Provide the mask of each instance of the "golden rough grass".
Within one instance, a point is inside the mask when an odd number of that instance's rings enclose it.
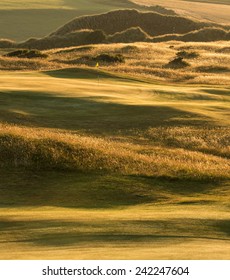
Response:
[[[105,171],[121,174],[131,174],[162,177],[170,177],[187,179],[225,179],[230,178],[230,162],[223,155],[224,151],[219,151],[219,144],[223,143],[229,153],[229,143],[227,135],[219,135],[220,130],[214,128],[211,135],[216,134],[215,140],[219,134],[218,144],[211,149],[212,153],[207,149],[201,149],[198,143],[202,141],[207,145],[213,145],[213,139],[201,139],[208,132],[201,128],[197,130],[195,141],[193,132],[187,133],[188,129],[180,130],[172,130],[171,136],[174,142],[174,146],[171,150],[168,144],[166,147],[158,144],[149,145],[143,149],[141,145],[130,143],[124,143],[110,140],[99,137],[82,136],[65,132],[50,132],[49,130],[37,129],[32,129],[21,127],[5,125],[0,125],[0,143],[1,165],[22,166],[42,169],[47,168],[62,170]],[[163,128],[159,139],[164,138],[164,134],[168,134],[171,129]],[[193,151],[184,144],[187,142],[189,147],[191,143],[195,143]],[[149,129],[148,134],[154,138],[154,129]],[[183,140],[179,141],[175,144],[178,138]]]
[[[63,68],[67,65],[70,67],[82,66],[87,67],[95,67],[95,60],[90,60],[86,57],[95,57],[102,53],[117,54],[122,54],[125,58],[125,63],[115,64],[111,64],[100,62],[100,69],[120,73],[125,73],[136,77],[152,79],[162,81],[166,81],[193,84],[205,84],[226,85],[230,85],[230,42],[224,42],[198,43],[171,42],[159,43],[107,44],[95,45],[89,46],[50,50],[45,52],[49,55],[48,59],[25,59],[0,57],[0,70],[43,70]],[[189,64],[187,67],[169,67],[168,63],[178,56],[178,52],[184,52],[196,54],[196,57],[183,59]],[[1,51],[2,55],[7,52]]]
[[[60,67],[60,66],[53,62],[45,60],[46,59],[25,59],[4,57],[0,57],[0,71],[3,70],[12,70],[10,71],[17,70],[38,70],[53,69],[56,67]]]
[[[185,127],[170,127],[150,128],[147,132],[147,136],[155,143],[159,145],[171,147],[179,147],[184,148],[190,150],[194,150],[221,156],[223,157],[230,158],[230,129],[227,127],[221,127],[211,128],[205,127],[201,128],[184,126]]]
[[[48,51],[48,53],[53,60],[62,64],[66,63],[69,65],[84,65],[93,66],[93,65],[84,61],[81,61],[80,57],[89,56],[94,57],[101,53],[121,53],[125,58],[126,63],[111,65],[104,63],[100,63],[100,68],[111,71],[121,73],[125,73],[139,77],[144,77],[161,81],[165,81],[200,84],[217,84],[223,85],[230,84],[230,67],[229,69],[230,61],[230,42],[196,43],[168,42],[166,43],[145,43],[123,44],[119,44],[99,45],[83,49],[79,48],[72,48],[55,51]],[[185,58],[185,61],[189,63],[189,67],[179,68],[172,68],[166,67],[169,62],[174,59],[180,51],[185,51],[189,53],[194,53],[198,56],[194,58]]]

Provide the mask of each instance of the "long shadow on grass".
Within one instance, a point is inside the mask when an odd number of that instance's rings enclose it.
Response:
[[[47,75],[55,78],[74,79],[84,79],[88,80],[89,79],[93,79],[97,80],[98,79],[98,75],[100,75],[100,78],[114,78],[126,81],[127,83],[128,79],[117,76],[114,74],[107,72],[101,71],[97,69],[93,69],[73,68],[64,68],[66,69],[58,70],[54,70],[42,72]]]
[[[15,124],[35,127],[36,126],[48,128],[54,128],[74,130],[80,130],[89,132],[93,134],[114,134],[119,132],[123,132],[127,134],[127,131],[136,130],[143,130],[149,127],[183,125],[207,125],[209,121],[198,114],[189,113],[185,111],[173,108],[169,106],[159,106],[129,105],[118,104],[110,102],[109,98],[105,99],[98,97],[79,98],[56,96],[51,94],[31,91],[6,91],[0,93],[0,121]]]
[[[220,240],[230,241],[229,236],[229,230],[226,234],[226,228],[229,229],[229,220],[198,219],[178,218],[180,219],[148,220],[107,220],[105,219],[96,221],[92,220],[78,221],[77,215],[75,221],[68,222],[64,220],[38,220],[34,221],[22,220],[17,221],[4,219],[0,220],[0,230],[3,235],[10,233],[11,240],[18,242],[29,242],[41,246],[53,246],[57,247],[79,245],[86,243],[100,244],[105,243],[111,243],[156,242],[172,241],[181,242],[185,239],[197,239]],[[21,234],[18,236],[18,231]]]
[[[44,171],[36,172],[27,170],[13,169],[0,169],[1,176],[0,193],[0,208],[17,207],[26,207],[45,206],[90,209],[105,209],[144,204],[148,203],[152,204],[159,203],[173,203],[175,198],[178,204],[207,204],[212,203],[211,198],[201,201],[197,200],[197,195],[209,194],[209,192],[220,195],[221,191],[220,183],[183,180],[174,180],[136,176],[125,176],[91,173],[87,173]]]
[[[225,95],[226,97],[230,96],[230,88],[227,88],[222,90],[220,89],[202,89],[202,91],[207,93],[216,95],[220,95],[224,97]]]
[[[119,176],[115,177],[109,175],[63,172],[45,172],[21,171],[17,170],[5,171],[1,171],[0,198],[0,207],[12,207],[45,206],[51,206],[75,208],[112,208],[153,202],[157,200],[157,196],[149,195],[145,188],[149,189],[150,187],[146,186],[142,183],[126,177]]]
[[[77,68],[64,68],[66,69],[44,71],[43,73],[47,75],[55,78],[72,79],[83,79],[88,80],[90,79],[96,81],[99,79],[113,79],[117,81],[118,82],[133,82],[145,83],[150,83],[152,82],[144,81],[143,80],[133,77],[125,77],[127,76],[122,77],[122,76],[117,74],[103,71],[97,69]],[[67,61],[70,63],[71,65],[71,61]],[[87,47],[81,47],[84,48],[89,48]]]

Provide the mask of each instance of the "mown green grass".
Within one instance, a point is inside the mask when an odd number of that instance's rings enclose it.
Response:
[[[229,87],[197,86],[166,84],[140,81],[123,76],[95,70],[75,68],[62,70],[41,72],[2,72],[0,79],[0,151],[1,155],[0,212],[0,259],[228,259],[230,243],[229,234],[229,129]],[[41,156],[37,164],[33,165],[27,155],[37,155],[38,151]],[[59,164],[64,158],[69,160],[70,168]],[[105,166],[101,168],[102,158],[108,160]],[[83,169],[78,167],[84,161]]]

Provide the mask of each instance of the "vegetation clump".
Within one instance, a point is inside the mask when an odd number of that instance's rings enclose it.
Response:
[[[190,64],[186,61],[185,61],[183,57],[180,56],[175,58],[167,64],[166,67],[171,68],[184,68],[190,66]]]
[[[177,57],[180,57],[190,59],[196,58],[200,55],[196,52],[181,51],[180,51],[177,53]]]
[[[93,60],[96,61],[108,63],[124,63],[125,61],[125,59],[123,55],[119,54],[114,54],[102,53],[104,54],[100,54],[94,57]]]
[[[22,50],[18,50],[10,52],[5,55],[6,57],[10,57],[25,58],[47,58],[48,56],[48,55],[41,52],[37,50],[32,50],[24,49],[20,49]]]
[[[90,66],[95,66],[95,63],[106,64],[106,65],[118,63],[124,63],[125,61],[125,57],[121,54],[113,54],[103,53],[94,56],[90,55],[85,55],[73,60],[62,61],[62,63],[71,64],[82,64]]]
[[[120,51],[126,53],[136,52],[140,50],[139,49],[137,46],[133,45],[128,45],[126,46],[121,48]]]

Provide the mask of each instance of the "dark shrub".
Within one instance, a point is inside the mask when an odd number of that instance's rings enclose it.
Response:
[[[200,55],[198,53],[194,52],[180,51],[177,53],[177,57],[187,58],[188,59],[196,58]]]
[[[126,46],[121,48],[120,51],[126,53],[132,52],[136,52],[140,50],[139,49],[137,46],[132,45],[128,45]]]
[[[109,63],[124,63],[125,61],[124,56],[120,54],[108,54],[104,53],[106,54],[101,54],[96,56],[96,57],[93,58],[94,61],[99,61]]]
[[[166,66],[168,68],[182,68],[186,67],[190,65],[188,62],[184,61],[184,58],[182,57],[176,57],[176,58],[169,62]]]

